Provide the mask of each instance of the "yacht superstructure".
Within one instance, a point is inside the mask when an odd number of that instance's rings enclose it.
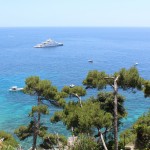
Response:
[[[50,47],[63,46],[63,43],[60,43],[55,41],[51,39],[50,39],[46,40],[46,41],[36,45],[36,46],[33,47],[37,48],[43,48]]]

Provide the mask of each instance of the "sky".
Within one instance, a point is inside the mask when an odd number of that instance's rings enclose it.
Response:
[[[0,0],[0,27],[45,27],[43,26],[50,27],[107,27],[150,27],[150,0]]]

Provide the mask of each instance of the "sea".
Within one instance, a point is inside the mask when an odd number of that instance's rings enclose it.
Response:
[[[10,92],[9,89],[12,86],[25,87],[25,79],[30,76],[38,76],[42,79],[47,79],[51,81],[54,86],[61,90],[63,86],[73,84],[82,86],[82,82],[85,78],[90,70],[104,71],[110,74],[112,74],[122,68],[129,68],[138,63],[137,67],[141,76],[149,81],[150,77],[150,28],[120,28],[76,27],[29,27],[27,28],[23,27],[17,28],[0,28],[0,129],[13,134],[15,129],[23,125],[27,125],[31,119],[27,116],[31,109],[37,102],[36,97],[27,95],[20,92]],[[150,107],[150,98],[145,98],[142,91],[137,91],[133,93],[131,90],[125,91],[119,89],[119,93],[123,95],[126,99],[124,105],[129,115],[123,120],[123,125],[120,130],[126,129],[132,126],[139,116],[148,111]],[[50,115],[43,117],[42,122],[46,124],[49,128],[49,132],[62,134],[68,137],[71,134],[61,122],[53,125],[50,121],[50,117],[57,111],[62,110],[49,104]],[[64,46],[47,48],[34,48],[35,45],[50,38],[64,44]],[[28,138],[27,140],[19,142],[25,150],[32,146],[32,138]],[[92,96],[96,96],[97,90],[89,89],[88,88],[86,97],[82,97],[83,101]],[[93,60],[93,63],[89,63],[88,60]],[[108,92],[113,89],[108,88]],[[19,141],[15,135],[13,136]]]

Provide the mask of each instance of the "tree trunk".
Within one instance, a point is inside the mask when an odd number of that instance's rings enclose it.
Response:
[[[79,99],[80,107],[82,107],[81,97],[79,97]]]
[[[104,134],[104,138],[106,142],[107,136],[107,128],[106,127]]]
[[[37,128],[37,132],[38,132],[40,126],[40,122],[41,114],[42,113],[38,112],[38,117]],[[41,103],[40,96],[38,96],[38,107]],[[37,133],[37,134],[38,134],[39,133]]]
[[[34,118],[34,125],[33,130],[34,128],[33,135],[33,141],[32,150],[35,150],[36,148],[37,136],[38,128],[38,124],[36,118]]]
[[[100,136],[105,150],[108,150],[105,143],[102,133],[100,131]]]
[[[36,148],[37,135],[38,134],[34,133],[33,138],[33,143],[32,150],[35,150]]]
[[[80,95],[79,97],[78,94],[75,94],[73,93],[71,94],[78,98],[78,101],[80,105],[80,107],[82,107],[82,103]]]
[[[41,115],[40,112],[38,112],[38,125],[40,122]],[[38,98],[38,107],[41,103],[41,101],[39,95]]]
[[[119,77],[119,76],[115,78],[114,83],[114,138],[115,146],[115,150],[118,150],[118,109],[117,111],[118,101],[117,103],[118,99],[117,101],[118,88],[117,81]]]
[[[39,111],[38,113],[38,117],[37,121],[35,117],[34,120],[34,128],[33,139],[33,143],[32,150],[35,150],[36,149],[36,145],[38,133],[40,125],[40,121],[41,115]],[[38,96],[38,102],[37,106],[39,106],[41,103],[40,96]]]
[[[105,143],[103,136],[103,135],[100,130],[99,128],[98,130],[98,134],[102,142],[103,146],[105,150],[108,150]]]
[[[114,106],[114,136],[115,146],[115,150],[118,150],[118,122],[117,109],[117,96],[115,93]]]

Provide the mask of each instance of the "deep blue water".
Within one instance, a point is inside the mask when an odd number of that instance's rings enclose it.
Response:
[[[26,78],[32,75],[37,75],[44,79],[48,79],[52,81],[53,85],[57,86],[59,90],[65,85],[75,84],[76,85],[81,85],[89,70],[93,70],[96,69],[100,71],[104,70],[108,73],[113,73],[123,67],[128,68],[132,66],[137,62],[139,63],[138,68],[141,76],[147,79],[150,79],[149,73],[150,71],[150,28],[0,28],[0,105],[0,130],[4,130],[13,133],[14,129],[29,122],[28,113],[30,112],[32,105],[36,104],[36,98],[25,95],[21,93],[14,93],[7,91],[11,86],[16,85],[20,87],[24,87],[24,82]],[[133,124],[136,119],[150,108],[150,98],[145,99],[142,92],[138,92],[134,94],[129,91],[125,92],[120,90],[120,93],[126,96],[125,106],[128,112],[128,117],[124,121],[124,125],[122,129],[129,127]],[[64,46],[60,47],[40,49],[33,48],[33,46],[48,39],[49,37],[59,42],[63,42]],[[67,136],[69,135],[62,123],[52,125],[49,121],[50,116],[42,120],[50,127],[50,131],[61,133]],[[50,114],[52,115],[58,108],[50,106]],[[27,147],[31,146],[30,139],[26,144],[22,142],[23,146]],[[93,90],[87,90],[88,96],[90,96],[94,94]],[[94,61],[92,64],[88,63],[89,58]]]

